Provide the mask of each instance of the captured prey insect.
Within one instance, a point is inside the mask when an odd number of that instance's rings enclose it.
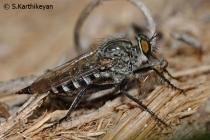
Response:
[[[97,49],[88,53],[86,53],[48,72],[39,78],[35,81],[29,86],[17,92],[17,94],[40,94],[48,92],[53,94],[60,95],[65,93],[69,96],[76,97],[72,103],[66,116],[62,118],[48,128],[51,128],[56,125],[69,118],[72,112],[76,107],[84,94],[92,94],[91,90],[104,90],[114,88],[119,89],[119,91],[138,104],[151,114],[157,120],[164,125],[167,126],[165,122],[160,119],[145,105],[140,101],[126,92],[129,83],[133,82],[137,80],[141,74],[146,73],[150,71],[154,71],[160,78],[173,88],[183,92],[183,90],[177,87],[170,83],[170,81],[165,78],[163,73],[166,72],[167,62],[166,60],[159,60],[155,58],[150,60],[146,57],[151,54],[153,48],[151,48],[150,40],[144,35],[139,35],[136,37],[137,45],[133,45],[132,42],[126,39],[119,38],[108,41],[103,44]]]

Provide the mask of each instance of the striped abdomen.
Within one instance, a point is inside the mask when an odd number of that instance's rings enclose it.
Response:
[[[39,83],[34,82],[29,86],[17,92],[16,94],[32,94],[36,93],[40,94],[48,92],[56,94],[63,93],[70,93],[81,88],[86,86],[90,84],[95,82],[96,81],[100,81],[102,79],[99,71],[97,71],[90,73],[85,75],[85,76],[80,77],[73,80],[68,81],[63,83],[61,83],[57,86],[51,86],[51,88],[47,89],[47,90],[43,88],[46,83],[53,85],[52,81],[40,80]],[[38,87],[39,89],[35,88]],[[40,86],[43,85],[43,87]]]
[[[96,73],[96,72],[89,74],[85,76],[79,77],[81,78],[74,79],[74,80],[63,83],[60,85],[56,87],[52,87],[49,91],[51,92],[49,93],[56,93],[54,94],[63,93],[68,93],[76,90],[86,86],[92,83],[95,83],[93,82],[99,80],[100,76],[101,77],[99,72]]]

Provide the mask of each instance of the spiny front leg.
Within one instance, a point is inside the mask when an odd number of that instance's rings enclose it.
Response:
[[[151,70],[152,70],[164,81],[170,86],[175,89],[181,91],[179,92],[183,93],[186,91],[183,89],[179,88],[174,85],[167,79],[166,78],[163,74],[153,67],[152,66],[148,66],[148,67],[141,68],[134,71],[134,74],[139,74],[149,72]]]
[[[151,110],[149,108],[136,98],[132,96],[129,94],[128,93],[125,89],[126,87],[129,83],[130,82],[132,81],[133,77],[128,77],[126,78],[121,82],[120,87],[120,92],[124,94],[133,101],[135,102],[145,110],[149,113],[156,119],[158,120],[158,122],[162,124],[166,127],[168,127],[168,125],[162,120]]]
[[[172,76],[168,70],[166,69],[164,69],[164,72],[168,74],[169,77],[180,82],[181,80],[179,78]]]
[[[62,122],[68,119],[73,111],[74,111],[77,106],[81,100],[81,99],[85,92],[86,91],[90,89],[98,89],[102,90],[109,89],[115,86],[115,84],[108,84],[102,85],[90,84],[92,85],[88,85],[80,91],[72,103],[70,107],[68,112],[65,117],[62,118],[56,122],[52,125],[43,129],[43,131],[48,130],[46,129],[51,129],[55,127]]]

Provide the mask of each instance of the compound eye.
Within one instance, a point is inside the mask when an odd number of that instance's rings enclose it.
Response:
[[[142,34],[138,34],[139,39],[140,43],[141,46],[140,46],[143,52],[146,56],[149,56],[151,53],[151,47],[150,40],[146,35]]]
[[[149,42],[145,40],[141,40],[141,44],[142,50],[145,55],[149,55],[150,51],[150,46]]]

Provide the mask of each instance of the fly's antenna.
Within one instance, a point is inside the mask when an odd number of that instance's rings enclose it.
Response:
[[[149,40],[150,42],[154,41],[152,40],[158,36],[158,35],[156,31],[155,31],[153,35]]]

